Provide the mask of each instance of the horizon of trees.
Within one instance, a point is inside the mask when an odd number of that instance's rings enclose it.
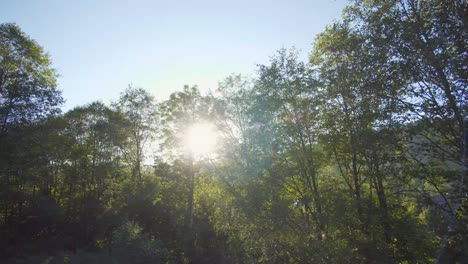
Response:
[[[221,80],[216,94],[202,94],[197,86],[186,86],[160,103],[146,90],[129,86],[114,103],[91,102],[62,113],[60,107],[64,102],[56,83],[57,75],[48,56],[39,45],[14,24],[0,24],[0,263],[432,263],[468,263],[468,142],[467,123],[468,97],[467,2],[462,0],[413,0],[369,1],[352,1],[343,12],[342,19],[328,26],[315,39],[308,61],[299,61],[295,49],[280,49],[266,65],[258,65],[256,75],[249,78],[236,73]],[[214,156],[195,157],[185,149],[183,137],[191,125],[208,122],[215,127],[220,139]],[[151,166],[143,165],[151,157]]]

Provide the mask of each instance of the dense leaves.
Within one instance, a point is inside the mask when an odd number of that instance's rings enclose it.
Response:
[[[37,43],[31,39],[14,24],[0,24],[0,31],[0,133],[4,133],[13,125],[26,124],[43,119],[49,115],[59,112],[58,106],[62,101],[60,93],[56,88],[56,79],[57,75],[51,67],[51,63],[49,57]]]
[[[308,62],[299,61],[296,50],[281,49],[250,78],[234,74],[221,81],[215,94],[204,94],[195,86],[186,86],[158,104],[145,89],[130,87],[110,106],[97,102],[75,108],[62,115],[58,115],[62,100],[55,86],[55,74],[43,49],[13,24],[0,24],[0,256],[10,263],[192,263],[467,263],[467,128],[466,1],[437,1],[397,0],[391,1],[356,1],[344,10],[343,18],[329,26],[316,37]],[[209,123],[216,131],[219,140],[213,154],[196,155],[185,139],[192,126]]]

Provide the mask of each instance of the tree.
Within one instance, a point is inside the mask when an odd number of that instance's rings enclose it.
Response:
[[[466,11],[468,7],[466,1],[459,0],[453,1],[446,0],[440,1],[400,0],[396,1],[358,1],[347,11],[347,19],[353,23],[359,31],[365,33],[367,40],[377,49],[388,50],[389,61],[381,70],[388,69],[393,63],[393,70],[403,81],[397,95],[399,101],[404,105],[407,115],[405,120],[411,156],[409,160],[413,162],[412,166],[420,168],[422,180],[432,188],[443,199],[452,223],[449,229],[454,230],[453,226],[457,226],[456,208],[466,199],[467,189],[467,162],[468,144],[466,114],[468,97],[468,76],[466,71],[467,37],[467,24]]]
[[[69,222],[79,225],[79,242],[86,245],[92,242],[97,234],[98,217],[109,204],[113,194],[109,192],[110,186],[122,181],[125,170],[121,163],[122,157],[119,147],[126,138],[124,126],[124,116],[120,113],[112,110],[98,101],[82,107],[77,107],[66,113],[63,118],[67,124],[60,134],[67,137],[69,144],[67,148],[70,152],[68,156],[61,157],[63,161],[62,171],[62,186],[61,195],[62,205],[66,209]]]
[[[145,159],[146,148],[151,141],[154,135],[157,121],[156,106],[154,99],[147,91],[141,88],[134,88],[130,86],[124,93],[122,93],[119,101],[112,105],[126,116],[126,126],[129,132],[129,143],[125,146],[120,146],[128,163],[133,164],[133,176],[141,180],[142,176],[142,164]]]
[[[39,185],[45,193],[50,190],[51,184],[43,175],[47,169],[48,161],[44,154],[40,138],[52,130],[43,124],[48,117],[58,114],[61,110],[57,107],[63,102],[60,91],[56,90],[56,81],[57,75],[51,67],[51,62],[49,57],[37,43],[29,37],[15,24],[0,24],[0,178],[1,200],[0,209],[2,213],[0,217],[0,229],[2,233],[0,243],[4,243],[10,239],[14,242],[1,248],[7,251],[18,246],[22,237],[18,232],[21,231],[20,224],[28,224],[24,219],[32,210],[37,219],[43,219],[45,208],[55,212],[56,206],[47,195],[41,195],[37,191]],[[38,214],[33,211],[44,209]]]
[[[435,159],[442,160],[448,160],[459,165],[461,171],[467,171],[463,168],[463,158],[467,150],[464,136],[467,105],[468,83],[468,76],[466,72],[467,32],[467,20],[465,14],[467,7],[466,1],[430,1],[403,0],[390,2],[378,1],[371,2],[359,1],[349,11],[349,18],[361,27],[357,30],[364,31],[369,41],[378,49],[384,49],[388,51],[389,61],[388,65],[394,64],[393,70],[404,80],[398,94],[399,99],[405,106],[410,118],[406,121],[418,124],[412,132],[413,139],[425,139],[425,148],[430,151],[419,150]],[[449,182],[459,182],[456,192],[466,188],[464,182],[460,182],[460,177],[454,176]]]
[[[196,181],[195,177],[196,173],[194,163],[194,155],[186,144],[184,138],[193,125],[210,121],[213,114],[213,107],[212,102],[209,97],[202,96],[200,92],[196,86],[190,87],[186,85],[182,91],[171,94],[169,99],[161,104],[159,108],[161,117],[161,124],[162,128],[161,135],[162,142],[161,147],[167,154],[168,160],[174,160],[175,163],[182,162],[185,166],[187,201],[187,208],[185,220],[186,239],[185,251],[188,256],[193,258],[195,253],[194,234],[193,224],[194,222],[194,200]]]
[[[262,134],[270,128],[272,133],[270,145],[272,167],[267,168],[273,181],[280,182],[285,181],[289,191],[304,205],[305,213],[304,224],[309,228],[308,232],[314,232],[318,240],[327,238],[327,224],[319,184],[320,153],[316,151],[318,144],[318,130],[320,121],[318,119],[318,107],[320,100],[319,89],[306,64],[297,60],[297,53],[293,50],[288,51],[282,48],[271,60],[270,65],[260,65],[258,79],[256,83],[254,97],[257,103],[254,115],[258,122],[265,123],[265,129],[257,133],[260,137],[269,138]],[[284,179],[279,178],[284,172],[279,168],[285,168],[289,169]]]
[[[51,67],[51,62],[49,57],[37,43],[26,35],[19,27],[14,24],[0,24],[0,133],[4,133],[13,125],[24,125],[41,120],[48,116],[56,114],[60,112],[58,107],[63,101],[60,91],[56,89],[56,81],[57,75]]]
[[[355,205],[362,232],[367,233],[370,219],[364,211],[363,187],[367,178],[367,185],[376,189],[382,216],[381,221],[384,226],[386,241],[390,243],[390,226],[387,208],[387,201],[383,181],[385,177],[380,166],[388,162],[389,158],[380,160],[375,164],[377,157],[392,157],[390,142],[397,143],[396,138],[389,139],[396,134],[389,133],[385,136],[381,131],[395,124],[394,117],[398,112],[398,108],[390,94],[395,94],[395,79],[386,72],[373,70],[370,65],[380,65],[388,59],[383,51],[372,49],[371,45],[366,42],[366,36],[354,30],[346,23],[335,23],[317,37],[311,61],[318,72],[319,78],[324,89],[324,103],[322,107],[323,132],[322,137],[338,167],[340,172],[355,200]],[[373,148],[374,145],[381,145],[381,148]],[[378,133],[380,136],[371,136]]]

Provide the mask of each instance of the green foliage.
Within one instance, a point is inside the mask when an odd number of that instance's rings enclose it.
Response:
[[[467,242],[466,160],[462,159],[467,143],[463,138],[466,107],[466,3],[462,1],[356,1],[345,9],[342,19],[325,28],[316,38],[308,63],[300,61],[295,50],[281,49],[250,78],[239,75],[231,75],[219,84],[218,95],[203,95],[196,86],[183,88],[158,105],[145,89],[129,87],[111,107],[98,102],[74,108],[61,116],[57,107],[62,101],[55,83],[56,75],[43,49],[13,24],[0,24],[0,211],[0,257],[8,263],[431,263],[465,263]],[[193,124],[211,122],[220,132],[217,153],[209,157],[196,157],[187,145],[184,136]]]
[[[0,134],[2,135],[13,125],[23,125],[45,119],[47,116],[59,113],[60,109],[58,107],[63,101],[61,94],[56,88],[56,81],[57,75],[51,67],[51,63],[49,57],[38,44],[23,32],[16,24],[0,24],[0,124]]]
[[[122,226],[118,227],[113,233],[111,249],[112,253],[110,254],[120,263],[170,263],[169,251],[164,246],[161,241],[151,238],[149,234],[142,233],[142,229],[137,225],[131,222],[125,222]]]
[[[118,111],[116,112],[122,113],[125,119],[120,128],[121,129],[126,131],[126,138],[125,145],[119,145],[120,149],[126,162],[133,165],[132,174],[134,178],[138,177],[138,180],[141,180],[142,174],[142,168],[145,159],[145,155],[153,137],[157,123],[156,106],[154,99],[147,91],[141,88],[134,88],[129,86],[125,92],[121,94],[120,100],[112,105]]]

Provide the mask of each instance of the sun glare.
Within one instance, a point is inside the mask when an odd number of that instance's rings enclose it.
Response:
[[[185,136],[185,143],[193,155],[200,156],[206,156],[213,153],[217,142],[217,134],[213,125],[205,123],[201,124],[196,124],[189,128]]]

